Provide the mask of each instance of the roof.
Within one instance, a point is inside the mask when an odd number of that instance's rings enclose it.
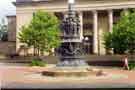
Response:
[[[15,5],[18,5],[29,4],[42,3],[52,1],[50,0],[15,0],[17,1],[12,3]]]
[[[8,15],[5,17],[9,18],[12,17],[16,17],[16,15]]]

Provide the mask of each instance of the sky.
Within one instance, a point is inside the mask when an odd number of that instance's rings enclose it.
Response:
[[[15,7],[12,3],[13,1],[17,1],[15,0],[0,0],[0,21],[3,17],[4,18],[8,15],[15,15],[16,11],[15,13]]]

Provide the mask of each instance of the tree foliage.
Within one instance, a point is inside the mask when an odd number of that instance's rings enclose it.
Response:
[[[7,32],[8,32],[7,24],[6,24],[4,19],[2,19],[0,26],[0,40],[3,41],[7,41],[8,40],[8,36]]]
[[[115,24],[113,28],[113,32],[111,32],[113,33],[109,32],[104,35],[104,45],[109,48],[113,48],[115,53],[122,54],[123,54],[127,51],[129,51],[129,53],[133,53],[135,50],[135,10],[134,12],[130,12],[129,10],[129,12],[125,14],[125,12],[122,12],[120,20],[116,23],[118,24]]]
[[[30,23],[31,24],[26,25],[22,27],[22,31],[19,34],[19,40],[23,43],[27,44],[28,47],[32,47],[40,52],[45,52],[43,51],[49,52],[54,48],[58,47],[60,44],[60,40],[59,33],[60,35],[59,25],[59,21],[56,16],[52,13],[50,13],[42,11],[37,11],[37,12],[33,14],[33,17]]]

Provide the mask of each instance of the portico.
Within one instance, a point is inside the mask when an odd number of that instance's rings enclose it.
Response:
[[[112,1],[104,0],[96,0],[98,1],[92,0],[76,0],[76,6],[75,4],[76,9],[79,13],[81,27],[81,31],[80,32],[81,36],[80,39],[84,39],[85,40],[84,45],[84,49],[85,49],[87,54],[99,54],[101,55],[106,53],[106,51],[103,44],[103,33],[108,32],[112,32],[113,24],[117,22],[118,21],[120,16],[120,12],[129,8],[135,8],[135,1],[133,0],[110,0]],[[19,32],[23,24],[29,23],[34,12],[39,9],[57,13],[57,15],[60,19],[64,18],[64,13],[66,13],[67,9],[67,1],[65,0],[53,0],[47,1],[33,0],[28,2],[27,0],[22,2],[18,2],[20,1],[18,0],[17,1],[15,4],[17,8],[17,15],[16,13],[17,21],[17,32]],[[20,46],[20,44],[17,38],[17,44],[16,42],[17,50]],[[18,36],[18,33],[17,34]]]

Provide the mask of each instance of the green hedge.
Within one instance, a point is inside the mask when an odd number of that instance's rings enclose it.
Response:
[[[33,59],[30,64],[30,66],[38,66],[43,67],[47,65],[48,64],[40,59]]]

